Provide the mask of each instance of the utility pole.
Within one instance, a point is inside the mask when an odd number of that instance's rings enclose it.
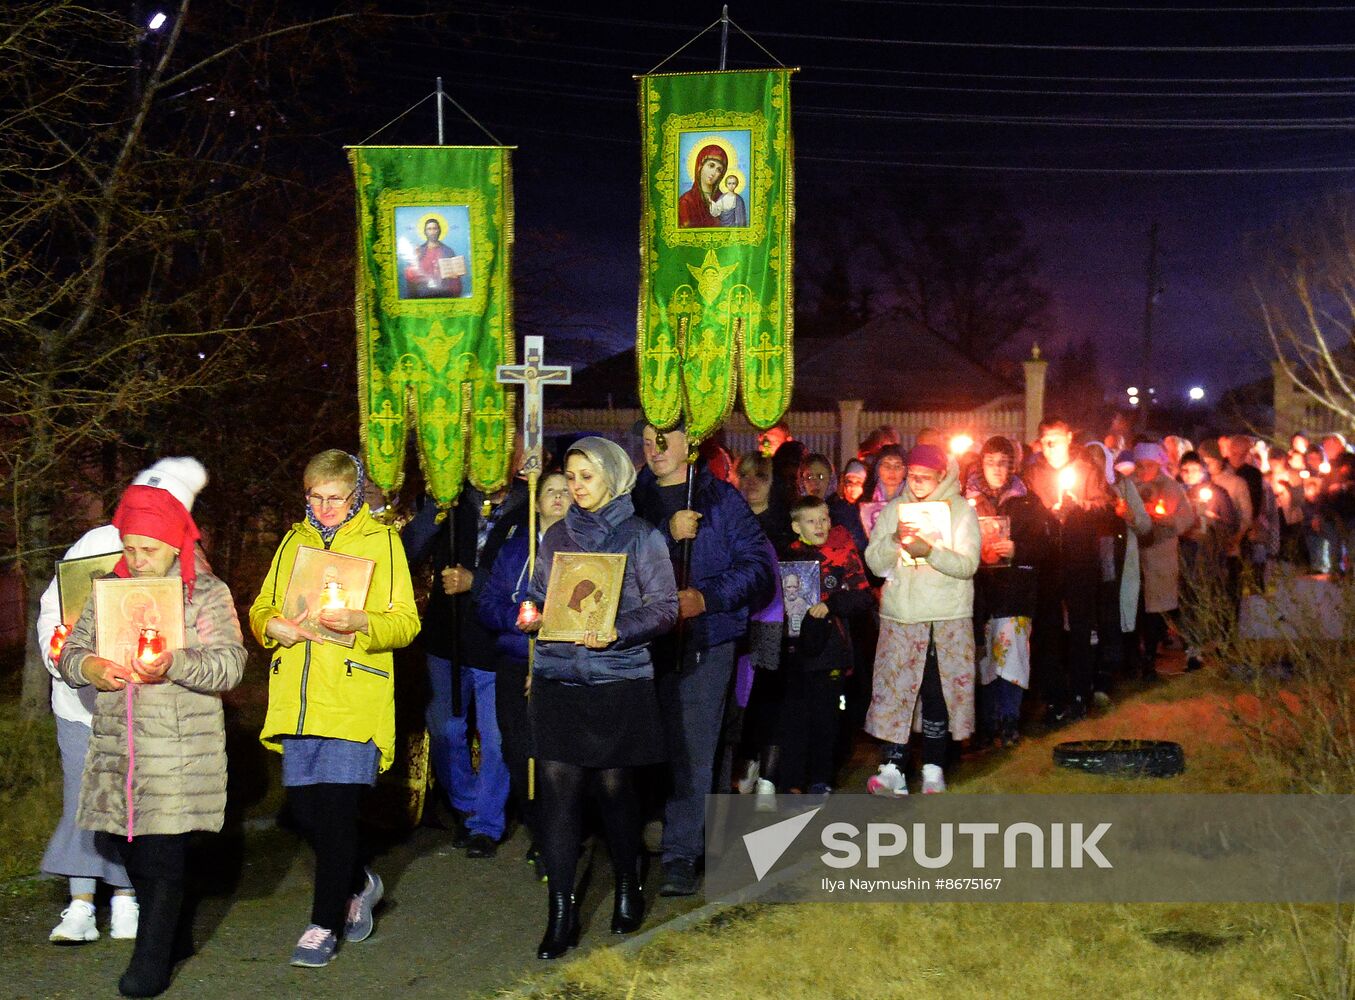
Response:
[[[1152,337],[1154,306],[1160,290],[1160,279],[1158,269],[1158,246],[1159,222],[1153,221],[1149,234],[1149,253],[1147,263],[1147,284],[1144,310],[1142,368],[1140,399],[1142,400],[1137,422],[1140,430],[1147,430],[1149,419],[1149,409],[1154,398],[1152,355]]]

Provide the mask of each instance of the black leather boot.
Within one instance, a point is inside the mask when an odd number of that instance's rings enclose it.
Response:
[[[572,946],[577,946],[579,938],[579,918],[573,895],[567,892],[552,889],[548,895],[548,925],[538,948],[537,955],[539,959],[547,960],[559,958]]]
[[[118,982],[119,992],[126,997],[154,997],[164,992],[170,984],[174,950],[184,892],[183,884],[179,879],[143,878],[137,880],[136,885],[140,909],[135,947],[129,966]]]
[[[645,911],[645,902],[638,874],[634,872],[623,872],[616,876],[615,884],[614,905],[611,928],[613,934],[628,934],[638,930],[642,923]]]

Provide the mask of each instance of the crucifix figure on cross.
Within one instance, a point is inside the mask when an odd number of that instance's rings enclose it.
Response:
[[[522,442],[524,462],[521,471],[531,480],[540,474],[542,467],[543,409],[543,389],[545,384],[568,385],[572,380],[572,368],[568,366],[548,366],[543,363],[543,337],[528,336],[524,338],[524,363],[517,365],[501,365],[496,367],[496,380],[500,383],[522,386],[523,412],[523,425]]]

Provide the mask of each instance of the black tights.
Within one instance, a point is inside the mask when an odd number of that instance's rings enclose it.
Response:
[[[343,783],[324,783],[289,787],[288,793],[291,816],[297,827],[315,852],[315,875],[311,922],[341,936],[346,921],[348,897],[361,891],[366,882],[359,837],[358,818],[360,799],[366,785]]]
[[[594,769],[557,761],[537,760],[540,797],[538,807],[539,843],[551,889],[572,892],[583,833],[584,802],[590,787],[597,803],[614,871],[618,873],[638,873],[640,829],[640,812],[633,785],[631,768]]]

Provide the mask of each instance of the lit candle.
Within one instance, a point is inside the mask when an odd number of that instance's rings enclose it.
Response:
[[[346,607],[346,595],[342,583],[338,581],[330,581],[325,584],[324,609],[342,609]]]
[[[1055,506],[1055,510],[1061,509],[1064,499],[1070,497],[1072,489],[1076,482],[1076,470],[1070,463],[1058,471],[1057,482],[1059,493],[1059,498]]]
[[[1213,496],[1212,489],[1207,486],[1202,486],[1198,492],[1198,499],[1206,504],[1211,501]]]
[[[1154,514],[1158,516],[1165,516],[1167,513],[1167,508],[1163,499],[1159,498],[1155,504],[1153,510]]]
[[[140,663],[150,665],[165,649],[165,639],[155,628],[143,628],[140,632],[138,639],[137,659]]]
[[[520,604],[517,625],[521,628],[528,626],[537,622],[541,617],[540,612],[534,602],[530,600],[525,600]]]
[[[952,454],[957,457],[967,454],[973,446],[973,439],[969,434],[960,433],[952,436],[949,445]]]
[[[1324,461],[1320,463],[1318,470],[1322,475],[1328,475],[1331,471],[1331,466],[1329,462],[1324,460]]]
[[[69,634],[69,629],[63,624],[58,624],[55,629],[51,637],[49,645],[49,655],[52,662],[55,663],[59,660],[61,651]]]

